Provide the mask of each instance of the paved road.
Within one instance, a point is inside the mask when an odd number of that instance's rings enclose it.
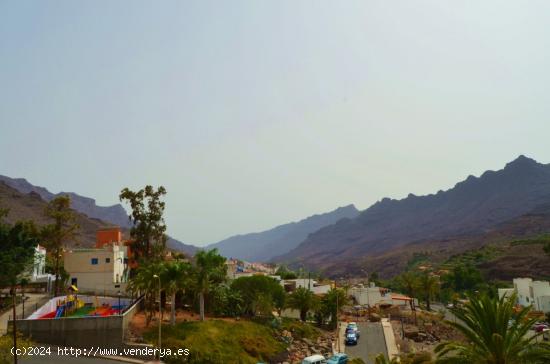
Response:
[[[358,357],[364,360],[368,364],[374,364],[374,359],[379,353],[383,353],[387,356],[388,355],[383,330],[381,323],[369,323],[359,322],[358,324],[360,332],[360,337],[356,346],[346,346],[346,353],[352,357]]]
[[[456,317],[452,312],[443,305],[438,303],[435,303],[431,305],[432,310],[436,311],[440,311],[444,312],[444,314],[445,320],[453,322],[457,322],[461,323],[462,322],[458,319]]]
[[[25,295],[29,298],[25,302],[25,317],[29,316],[36,308],[36,306],[39,306],[45,302],[49,298],[47,294],[39,293],[41,294],[28,293]],[[12,309],[11,309],[0,316],[0,335],[7,333],[8,320],[12,318],[13,313]],[[16,308],[16,313],[18,317],[23,314],[23,304],[19,304]]]

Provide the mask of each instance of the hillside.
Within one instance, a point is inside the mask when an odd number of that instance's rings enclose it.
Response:
[[[0,181],[4,182],[9,186],[23,193],[27,194],[31,192],[36,192],[44,201],[49,201],[60,195],[69,195],[71,199],[71,204],[72,208],[90,217],[106,221],[124,228],[130,228],[130,223],[127,214],[121,204],[117,204],[110,206],[98,206],[95,200],[91,198],[82,196],[72,192],[61,192],[56,194],[52,193],[43,187],[33,185],[23,178],[11,178],[6,176],[0,175]]]
[[[544,165],[524,156],[521,156],[498,171],[488,171],[477,177],[469,176],[466,180],[456,184],[454,188],[425,196],[410,195],[403,200],[393,200],[386,198],[367,209],[354,219],[344,220],[320,230],[311,235],[295,249],[276,259],[318,269],[325,269],[329,266],[337,266],[342,262],[356,261],[363,257],[381,257],[394,251],[400,251],[404,245],[415,242],[430,242],[436,246],[454,243],[450,237],[478,236],[495,228],[500,224],[530,213],[538,206],[550,202],[550,165]]]
[[[546,241],[550,241],[550,204],[544,204],[537,207],[528,213],[498,225],[484,233],[459,236],[453,236],[442,239],[413,242],[387,252],[374,254],[356,259],[349,260],[346,265],[338,264],[327,265],[323,268],[327,275],[338,276],[349,274],[363,275],[365,268],[369,273],[376,272],[382,277],[389,278],[402,272],[413,264],[432,265],[439,265],[443,268],[447,264],[457,260],[474,264],[482,271],[487,279],[510,280],[515,277],[528,276],[543,279],[550,279],[550,258],[543,252],[543,245]]]
[[[71,208],[80,213],[79,224],[82,228],[82,235],[80,243],[84,246],[92,246],[95,242],[95,231],[101,227],[114,226],[120,226],[125,236],[128,237],[131,225],[126,212],[120,203],[110,206],[98,206],[94,199],[69,192],[70,193],[61,192],[57,194],[52,193],[43,187],[33,185],[23,178],[12,178],[0,175],[0,182],[3,191],[7,194],[8,198],[3,199],[0,204],[5,204],[11,211],[7,221],[14,221],[20,219],[30,219],[40,224],[46,223],[43,213],[43,207],[47,202],[60,195],[69,195],[71,199]],[[199,248],[183,243],[171,237],[168,237],[167,248],[193,255]]]
[[[314,215],[297,222],[293,222],[275,227],[275,228],[261,232],[233,236],[216,243],[207,246],[207,249],[217,248],[221,254],[227,257],[234,257],[250,261],[267,261],[274,257],[285,253],[293,249],[305,239],[310,234],[325,226],[330,225],[343,219],[350,219],[356,217],[360,212],[352,205],[348,205],[323,214]]]
[[[38,225],[44,225],[53,222],[44,216],[44,210],[47,203],[43,200],[39,194],[33,191],[27,194],[20,192],[0,181],[0,207],[10,209],[6,220],[11,223],[21,220],[32,220]],[[89,247],[95,245],[97,230],[113,226],[113,225],[97,219],[91,218],[82,213],[76,212],[76,223],[80,226],[75,241],[71,242],[72,246],[76,246]]]

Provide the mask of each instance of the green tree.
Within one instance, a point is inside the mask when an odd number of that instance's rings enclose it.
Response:
[[[129,291],[136,294],[143,294],[146,314],[146,325],[149,325],[153,316],[156,295],[159,289],[159,282],[155,275],[160,276],[164,273],[164,265],[159,262],[151,262],[140,265],[136,270],[136,274],[129,280],[128,287]]]
[[[545,253],[550,256],[550,242],[546,243],[543,247]]]
[[[191,266],[188,262],[180,261],[173,261],[175,262],[164,263],[161,275],[162,289],[164,289],[167,295],[171,296],[171,310],[170,321],[171,325],[175,325],[176,319],[176,306],[176,294],[181,291],[190,284],[191,278]]]
[[[277,309],[280,312],[284,306],[285,300],[285,293],[283,287],[274,279],[270,277],[261,275],[238,278],[231,283],[231,289],[239,293],[243,300],[244,308],[244,313],[252,315],[256,315],[260,313],[264,315],[271,315],[273,308]]]
[[[319,305],[319,301],[317,297],[308,289],[303,287],[299,287],[292,293],[288,296],[287,301],[287,307],[294,309],[299,310],[300,316],[301,321],[306,321],[307,313],[311,310],[317,309]]]
[[[0,223],[0,266],[2,270],[0,277],[0,286],[5,287],[10,287],[13,298],[13,317],[16,317],[16,286],[20,281],[22,276],[32,265],[35,250],[34,249],[38,243],[38,235],[36,229],[32,223],[28,222],[19,222],[14,225]],[[13,347],[17,347],[17,334],[16,319],[13,322]],[[13,358],[17,363],[17,354]]]
[[[331,319],[330,323],[332,328],[336,328],[338,320],[338,316],[341,311],[343,306],[349,304],[349,299],[343,289],[333,288],[327,292],[327,293],[321,300],[319,309],[318,314],[323,321],[329,317]]]
[[[41,231],[41,235],[43,243],[53,257],[54,265],[54,273],[56,278],[54,285],[54,296],[59,295],[60,283],[60,269],[62,253],[63,249],[67,243],[74,238],[79,227],[76,222],[76,216],[74,212],[70,207],[71,201],[69,196],[64,195],[56,197],[49,202],[45,208],[44,214],[53,221],[53,223],[43,226]]]
[[[281,279],[285,280],[290,279],[294,279],[298,278],[298,275],[293,271],[289,270],[287,266],[281,264],[275,273],[277,275],[281,277]]]
[[[431,309],[431,302],[439,290],[439,278],[431,273],[426,271],[421,274],[419,278],[419,289],[423,296],[426,303],[426,307],[429,312]]]
[[[489,364],[544,363],[550,362],[550,347],[547,343],[537,342],[538,335],[528,335],[531,326],[538,320],[536,318],[528,319],[529,307],[521,309],[517,314],[513,313],[516,300],[516,294],[509,298],[503,297],[499,299],[484,295],[477,297],[470,295],[469,300],[463,307],[451,310],[459,320],[449,323],[467,338],[467,342],[460,342],[452,341],[439,344],[435,350],[438,356],[437,363],[470,363]]]
[[[206,251],[202,250],[197,253],[194,258],[195,264],[194,269],[196,290],[199,297],[199,303],[200,317],[201,321],[205,321],[205,313],[204,309],[205,301],[205,297],[208,293],[212,285],[218,284],[223,282],[226,280],[227,268],[225,264],[225,258],[219,254],[217,249],[211,249],[213,250]]]
[[[122,190],[119,196],[120,201],[129,203],[132,210],[132,212],[129,218],[133,224],[130,233],[133,240],[132,249],[135,254],[137,260],[142,260],[147,259],[160,260],[164,252],[167,238],[165,233],[166,229],[163,216],[165,204],[161,199],[166,193],[165,187],[161,186],[155,191],[152,186],[148,185],[136,192],[126,188]]]
[[[409,295],[413,299],[409,302],[411,310],[415,311],[414,303],[414,299],[419,289],[419,278],[417,274],[410,271],[408,271],[401,274],[397,279],[399,285],[405,294]]]
[[[214,286],[211,290],[209,297],[209,301],[212,313],[216,316],[237,317],[243,315],[245,306],[244,301],[239,292],[232,289],[228,284],[220,284]]]

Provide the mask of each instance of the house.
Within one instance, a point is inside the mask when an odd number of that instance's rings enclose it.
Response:
[[[499,298],[502,298],[503,296],[510,297],[513,293],[517,293],[517,303],[525,307],[532,306],[534,310],[541,311],[546,313],[550,312],[550,282],[546,281],[533,281],[532,278],[514,278],[513,281],[514,288],[502,289],[498,289]]]
[[[333,287],[331,283],[323,284],[320,283],[315,280],[307,278],[300,278],[298,279],[281,280],[281,284],[287,292],[292,292],[299,288],[305,288],[309,290],[315,294],[320,295],[325,294]]]
[[[101,248],[91,249],[75,249],[64,252],[64,269],[69,275],[70,284],[78,287],[81,292],[86,292],[105,295],[116,294],[120,291],[125,292],[128,273],[128,267],[125,255],[126,250],[125,246],[114,243],[111,245],[105,245]]]
[[[390,290],[380,287],[376,287],[372,281],[371,284],[366,287],[360,284],[354,287],[350,288],[348,292],[350,296],[352,296],[358,305],[367,305],[371,307],[375,306],[384,305],[393,305],[393,302]]]

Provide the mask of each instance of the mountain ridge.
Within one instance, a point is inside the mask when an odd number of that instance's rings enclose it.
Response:
[[[306,238],[311,233],[317,230],[321,227],[335,222],[340,220],[357,216],[359,212],[353,204],[349,204],[326,213],[312,215],[299,221],[283,224],[267,230],[245,234],[240,234],[232,236],[215,243],[207,245],[204,249],[218,248],[221,254],[227,257],[235,257],[246,260],[255,261],[269,261],[274,257],[289,251]]]
[[[537,205],[550,201],[550,165],[541,164],[532,159],[521,155],[498,171],[486,171],[479,177],[469,176],[448,190],[422,196],[409,195],[405,198],[398,200],[383,198],[359,214],[356,218],[327,226],[312,234],[298,246],[286,254],[275,259],[280,262],[293,262],[316,268],[326,266],[325,260],[345,261],[356,257],[382,253],[415,241],[427,240],[459,235],[481,233],[497,224],[527,213]]]

